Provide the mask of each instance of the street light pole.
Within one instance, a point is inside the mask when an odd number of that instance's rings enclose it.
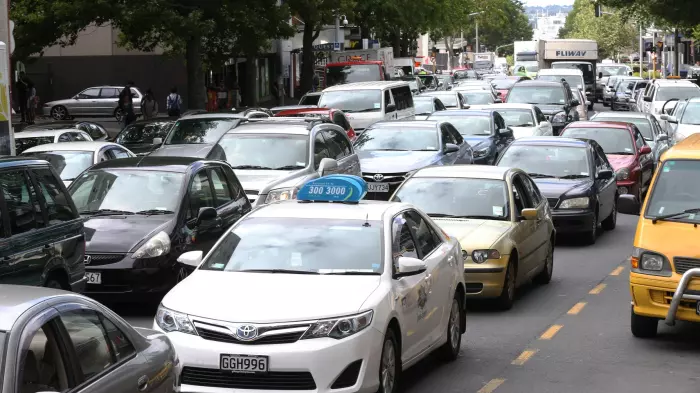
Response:
[[[639,24],[639,76],[644,79],[643,68],[643,52],[644,48],[643,41],[643,31],[641,21]]]
[[[479,53],[481,52],[480,48],[479,39],[479,25],[478,20],[477,18],[475,27],[476,39],[476,49],[475,53]]]

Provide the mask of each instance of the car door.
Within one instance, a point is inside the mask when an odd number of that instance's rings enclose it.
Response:
[[[214,197],[214,205],[221,220],[223,230],[227,229],[251,210],[251,206],[246,197],[243,189],[232,170],[224,166],[218,165],[214,165],[208,170]]]
[[[419,256],[427,265],[426,286],[427,300],[423,315],[419,315],[419,320],[422,316],[425,322],[421,328],[426,328],[424,342],[421,347],[426,348],[438,341],[446,330],[446,318],[449,314],[449,310],[444,309],[450,304],[452,290],[451,285],[453,276],[450,271],[456,262],[454,256],[448,252],[449,247],[437,233],[428,220],[415,210],[411,209],[403,214],[404,219],[408,222],[415,240]]]
[[[550,228],[546,220],[548,204],[547,199],[542,196],[537,186],[532,179],[521,174],[518,176],[524,186],[528,197],[532,202],[534,208],[538,210],[538,218],[535,222],[534,242],[536,249],[533,255],[533,268],[530,272],[530,275],[534,275],[541,264],[538,265],[538,261],[544,261],[547,255],[548,250],[547,246],[550,239]]]
[[[617,189],[615,175],[610,179],[600,179],[599,174],[601,170],[609,170],[614,172],[612,165],[609,162],[602,148],[594,141],[590,141],[593,147],[592,153],[594,154],[595,172],[595,178],[596,190],[598,195],[599,211],[598,223],[609,216],[615,203]]]
[[[457,142],[444,123],[439,126],[440,134],[441,150],[440,165],[453,165],[457,160],[459,156],[459,151],[447,153],[446,149],[448,144],[450,144],[458,146]]]
[[[70,115],[77,116],[83,116],[92,114],[92,108],[96,106],[99,99],[100,92],[100,88],[88,88],[78,94],[71,100],[70,100],[65,104]]]
[[[514,209],[512,213],[517,223],[512,232],[512,236],[518,248],[518,261],[519,265],[517,281],[519,283],[524,281],[532,270],[536,268],[537,256],[536,252],[538,248],[537,225],[535,220],[526,220],[520,217],[523,209],[536,208],[532,201],[522,180],[517,174],[511,176],[512,192],[512,196]]]
[[[53,232],[46,227],[47,216],[45,211],[41,209],[36,191],[26,171],[22,169],[14,169],[10,170],[0,171],[0,183],[3,189],[3,198],[8,213],[6,223],[9,223],[10,235],[10,252],[3,258],[3,262],[13,266],[12,277],[13,284],[42,286],[45,281],[44,273],[54,257],[55,251]]]
[[[317,172],[321,162],[323,158],[334,158],[328,145],[321,132],[320,131],[316,133],[313,139],[313,149],[314,153],[313,158],[314,162],[314,168]]]
[[[661,156],[669,147],[669,138],[666,132],[661,126],[654,116],[650,116],[650,120],[652,124],[652,128],[655,135],[654,157],[654,161],[655,165],[659,162]],[[658,140],[659,135],[663,134],[667,136],[667,139],[662,141]]]
[[[224,231],[222,217],[217,216],[215,219],[203,221],[197,225],[197,218],[200,209],[208,207],[215,208],[215,200],[213,188],[210,178],[208,167],[203,167],[190,176],[187,193],[185,197],[185,202],[183,206],[186,210],[185,215],[185,224],[189,230],[193,232],[191,236],[193,240],[191,246],[191,250],[202,250],[205,254],[208,252]]]
[[[449,123],[445,123],[444,125],[455,141],[460,150],[458,152],[457,159],[454,164],[471,164],[473,160],[471,151],[471,147],[468,142],[466,142],[457,129],[453,125]]]
[[[352,149],[352,146],[346,134],[337,130],[331,129],[321,130],[322,134],[328,146],[329,146],[332,158],[335,158],[338,163],[340,173],[358,175],[361,173],[359,159]]]
[[[641,167],[642,177],[642,186],[645,187],[650,183],[653,175],[653,171],[654,161],[653,152],[646,154],[640,154],[640,150],[645,146],[648,146],[641,133],[638,128],[634,125],[632,125],[634,136],[635,142],[639,163]]]
[[[393,112],[386,113],[386,109],[390,105],[395,104],[391,94],[391,91],[387,89],[383,92],[384,98],[384,107],[385,111],[384,120],[396,120],[398,117],[398,111],[397,107]]]
[[[119,92],[118,88],[110,87],[103,87],[100,92],[100,95],[95,105],[92,109],[90,115],[105,116],[112,116],[114,109],[114,101],[118,100]]]
[[[392,285],[395,295],[396,303],[395,307],[400,321],[402,337],[401,342],[401,359],[402,363],[414,358],[424,349],[419,346],[423,339],[419,333],[428,329],[422,327],[426,323],[424,318],[418,318],[426,315],[427,299],[426,285],[427,271],[419,274],[392,279]],[[393,274],[399,273],[398,258],[403,257],[419,258],[418,252],[410,225],[401,213],[392,218],[392,252]]]

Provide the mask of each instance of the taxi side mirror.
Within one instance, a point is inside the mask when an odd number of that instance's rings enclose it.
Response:
[[[638,201],[636,196],[629,194],[624,194],[619,196],[617,204],[618,212],[624,214],[635,215],[639,215],[640,211],[640,201]]]
[[[526,208],[528,209],[523,209],[521,212],[521,217],[526,220],[537,220],[539,217],[538,210],[536,209]]]
[[[398,272],[394,274],[394,278],[398,279],[399,278],[417,275],[426,271],[428,266],[421,260],[416,258],[408,257],[398,257]]]
[[[203,258],[203,251],[191,251],[181,254],[177,259],[178,262],[188,266],[195,267],[195,268],[199,266]]]

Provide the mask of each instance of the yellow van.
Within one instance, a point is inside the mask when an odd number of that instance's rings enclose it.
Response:
[[[673,326],[677,320],[700,322],[700,134],[694,134],[668,150],[662,157],[641,211],[636,197],[629,195],[621,195],[618,202],[618,210],[623,213],[640,215],[631,258],[630,287],[632,298],[631,323],[632,334],[637,337],[652,337],[656,335],[659,320],[664,320],[667,325]]]

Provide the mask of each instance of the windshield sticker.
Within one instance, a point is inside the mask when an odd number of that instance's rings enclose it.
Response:
[[[372,269],[375,270],[380,268],[380,264],[374,263],[372,265]]]
[[[296,165],[299,166],[304,166],[305,168],[306,164],[305,162],[296,162]]]
[[[377,109],[381,108],[381,104],[379,103],[374,103],[373,107],[375,108],[373,109]]]
[[[658,212],[659,215],[663,214],[663,213],[665,209],[666,208],[662,206],[662,208],[661,206]]]
[[[664,172],[669,172],[670,170],[671,169],[667,166],[664,166],[663,171]]]
[[[627,152],[632,152],[632,149],[630,148],[625,148],[624,150]]]
[[[503,211],[504,211],[503,207],[499,206],[492,206],[492,214],[495,216],[503,216]]]
[[[223,263],[214,263],[216,264],[212,264],[212,268],[215,269],[220,269],[224,268],[225,264]]]

